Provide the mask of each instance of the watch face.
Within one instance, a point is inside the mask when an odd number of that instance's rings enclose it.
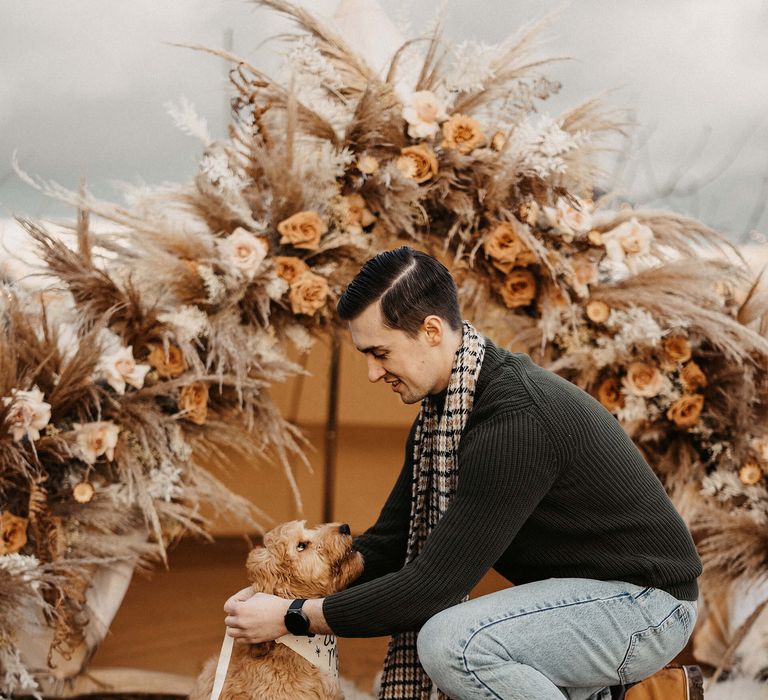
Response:
[[[284,619],[286,627],[291,634],[298,635],[307,635],[309,628],[309,620],[303,612],[299,610],[289,610],[286,614]]]

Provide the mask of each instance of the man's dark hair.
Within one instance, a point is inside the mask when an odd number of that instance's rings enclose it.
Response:
[[[354,320],[369,306],[380,299],[385,326],[401,330],[412,337],[416,336],[425,318],[430,315],[436,315],[446,320],[453,330],[460,330],[462,323],[456,286],[447,268],[435,258],[407,246],[403,246],[394,250],[382,252],[365,263],[338,301],[337,310],[342,320]]]

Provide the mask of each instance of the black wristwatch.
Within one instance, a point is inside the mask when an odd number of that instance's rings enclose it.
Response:
[[[306,599],[296,599],[290,605],[284,617],[284,623],[289,632],[294,635],[301,636],[310,636],[309,630],[310,624],[308,617],[301,609]]]

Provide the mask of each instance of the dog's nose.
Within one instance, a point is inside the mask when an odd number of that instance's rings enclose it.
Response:
[[[338,529],[341,534],[345,535],[349,535],[352,533],[348,524],[345,523],[340,525]]]

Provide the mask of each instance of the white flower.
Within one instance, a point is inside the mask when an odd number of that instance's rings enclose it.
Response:
[[[265,290],[269,298],[275,301],[279,301],[288,290],[289,286],[288,282],[282,278],[275,275],[276,276],[270,277],[266,285]]]
[[[179,342],[187,342],[207,335],[209,329],[208,318],[206,314],[197,306],[184,306],[180,307],[177,311],[158,314],[158,320],[169,325],[173,330],[175,338]]]
[[[30,391],[12,390],[11,397],[3,397],[3,401],[6,406],[11,406],[5,420],[10,426],[14,441],[19,442],[26,435],[31,442],[40,438],[40,431],[49,423],[51,415],[51,405],[43,401],[44,393],[35,387]]]
[[[605,246],[607,255],[611,260],[619,262],[624,260],[627,255],[649,255],[654,237],[653,231],[648,226],[641,224],[634,217],[602,235],[602,240]]]
[[[262,264],[268,252],[268,247],[263,239],[255,236],[239,226],[232,234],[219,243],[219,248],[225,260],[234,266],[248,279],[252,279]]]
[[[585,201],[575,198],[579,206],[578,208],[573,206],[566,198],[560,197],[557,202],[555,208],[545,206],[544,211],[550,224],[561,233],[568,235],[584,234],[591,230],[592,226],[591,206]]]
[[[108,354],[102,356],[97,367],[97,371],[118,394],[125,394],[126,383],[140,390],[143,386],[146,374],[152,368],[147,364],[137,364],[132,354],[132,346],[120,347]]]
[[[441,100],[432,91],[415,91],[411,96],[409,101],[403,109],[403,116],[409,125],[407,134],[413,138],[426,138],[434,136],[439,131],[439,123],[447,119],[448,115]]]
[[[84,424],[74,423],[73,427],[76,432],[76,445],[78,456],[89,464],[94,464],[99,456],[105,455],[110,462],[114,459],[114,452],[121,428],[111,421],[100,421]]]
[[[564,155],[581,147],[587,139],[587,135],[583,133],[572,134],[562,129],[556,121],[547,115],[540,115],[537,122],[533,124],[526,122],[521,123],[512,133],[509,146],[507,151],[515,154],[522,159],[524,167],[533,171],[541,177],[546,177],[555,172],[565,172],[567,164]]]
[[[148,491],[151,497],[164,500],[166,502],[170,502],[175,498],[180,498],[183,494],[183,490],[181,482],[181,478],[182,470],[167,460],[163,460],[159,467],[153,468],[149,474],[149,482]]]

